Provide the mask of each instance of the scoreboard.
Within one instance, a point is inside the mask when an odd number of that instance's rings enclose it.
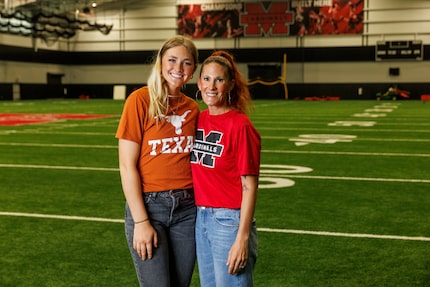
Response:
[[[376,46],[376,51],[375,56],[377,61],[388,60],[423,60],[423,44],[421,40],[410,40],[408,41],[377,41]]]

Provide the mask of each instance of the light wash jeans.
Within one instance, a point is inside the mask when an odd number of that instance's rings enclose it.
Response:
[[[229,251],[235,240],[239,225],[240,210],[220,208],[215,208],[197,207],[196,232],[197,259],[199,271],[200,282],[202,287],[249,287],[253,286],[253,272],[257,257],[257,249],[258,241],[255,220],[253,223],[249,241],[249,257],[245,268],[235,275],[230,275],[226,264]]]
[[[194,201],[194,193],[190,190],[171,190],[171,191],[147,193],[144,194],[145,207],[146,207],[152,226],[156,229],[158,237],[158,248],[154,249],[152,259],[142,260],[133,248],[134,223],[128,205],[126,205],[125,228],[126,236],[140,286],[149,287],[189,287],[196,261],[195,240],[195,229],[196,209]]]

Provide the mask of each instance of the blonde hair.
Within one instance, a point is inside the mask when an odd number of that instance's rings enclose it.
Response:
[[[161,48],[158,52],[149,77],[147,83],[148,88],[149,92],[150,102],[148,114],[149,118],[157,117],[157,121],[167,112],[168,106],[168,89],[165,80],[162,75],[162,59],[166,51],[172,48],[179,46],[184,46],[193,57],[195,68],[194,66],[194,71],[196,70],[198,61],[198,52],[196,47],[192,40],[186,37],[182,36],[175,36],[165,41]]]

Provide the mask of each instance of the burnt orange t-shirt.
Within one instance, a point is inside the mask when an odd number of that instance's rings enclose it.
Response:
[[[187,189],[193,187],[190,163],[190,152],[192,148],[195,136],[197,119],[199,112],[198,104],[192,99],[182,94],[178,104],[171,107],[167,113],[166,117],[156,122],[155,118],[149,119],[147,114],[149,106],[149,92],[147,87],[143,87],[130,94],[125,103],[123,111],[116,134],[116,138],[128,140],[138,143],[141,149],[137,165],[140,174],[143,192],[155,192],[173,189]]]

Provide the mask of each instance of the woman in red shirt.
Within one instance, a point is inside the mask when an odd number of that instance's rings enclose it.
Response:
[[[191,156],[192,169],[197,209],[196,232],[197,256],[200,276],[201,286],[253,286],[253,272],[257,254],[257,238],[254,212],[256,204],[260,163],[261,138],[246,114],[251,101],[247,86],[240,74],[232,56],[228,53],[223,51],[217,51],[203,62],[198,83],[199,90],[208,109],[202,112],[199,117],[194,147]]]

